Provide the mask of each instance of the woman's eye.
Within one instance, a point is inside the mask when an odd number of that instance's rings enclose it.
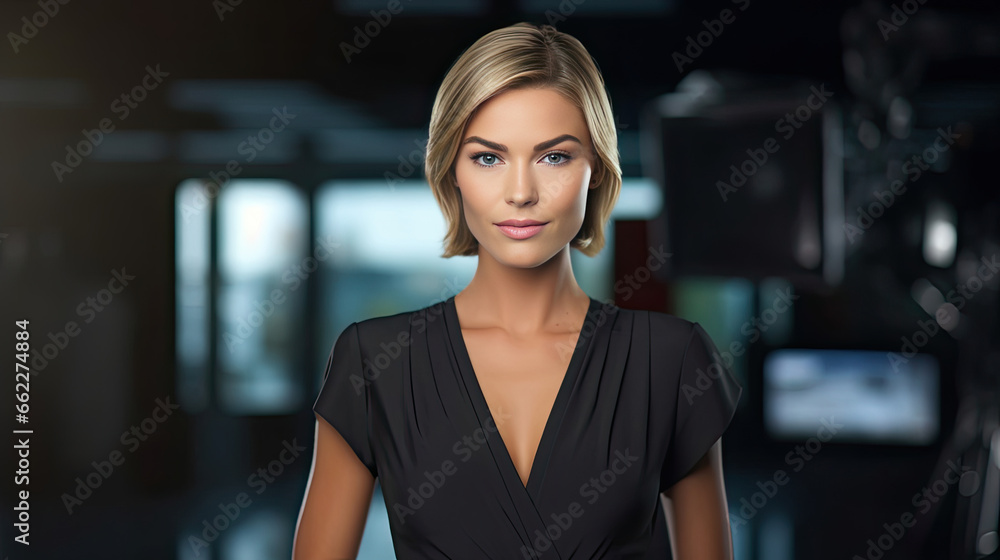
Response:
[[[495,167],[499,160],[497,155],[490,153],[477,153],[471,155],[470,158],[476,165],[483,167]],[[565,165],[572,157],[567,154],[557,152],[553,152],[544,156],[542,161],[553,166]]]
[[[493,167],[497,160],[497,156],[495,154],[487,153],[476,153],[478,154],[472,154],[470,158],[475,164],[483,167]]]

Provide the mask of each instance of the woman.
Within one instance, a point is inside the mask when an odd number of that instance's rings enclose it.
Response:
[[[459,57],[443,81],[433,106],[424,172],[449,224],[444,256],[477,255],[479,266],[470,284],[459,294],[420,310],[354,322],[339,335],[327,365],[324,384],[313,410],[317,413],[316,452],[294,544],[294,558],[356,558],[376,476],[383,487],[397,559],[666,558],[668,524],[675,559],[732,559],[731,543],[721,465],[721,437],[733,415],[741,390],[700,325],[661,312],[625,310],[592,299],[576,284],[569,256],[572,247],[592,257],[604,246],[603,230],[622,187],[614,119],[601,75],[582,44],[551,27],[521,23],[486,34]]]

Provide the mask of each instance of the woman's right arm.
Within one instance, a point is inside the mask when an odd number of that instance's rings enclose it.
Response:
[[[317,414],[313,461],[302,507],[300,513],[293,545],[293,560],[354,560],[357,556],[373,493],[375,479],[341,435],[327,421]]]

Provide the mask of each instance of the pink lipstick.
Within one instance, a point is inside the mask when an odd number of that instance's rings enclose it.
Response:
[[[527,239],[537,234],[548,222],[542,222],[535,220],[506,220],[495,224],[505,235],[513,239]]]

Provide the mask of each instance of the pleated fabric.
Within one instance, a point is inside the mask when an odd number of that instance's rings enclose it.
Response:
[[[724,433],[732,419],[743,390],[700,325],[663,312],[624,309],[592,299],[577,345],[563,350],[572,356],[543,431],[526,485],[522,484],[481,390],[463,338],[453,297],[422,309],[354,322],[341,332],[331,350],[322,387],[312,409],[338,431],[381,484],[397,559],[422,559],[661,559],[668,556],[669,543],[659,494],[680,480]]]

